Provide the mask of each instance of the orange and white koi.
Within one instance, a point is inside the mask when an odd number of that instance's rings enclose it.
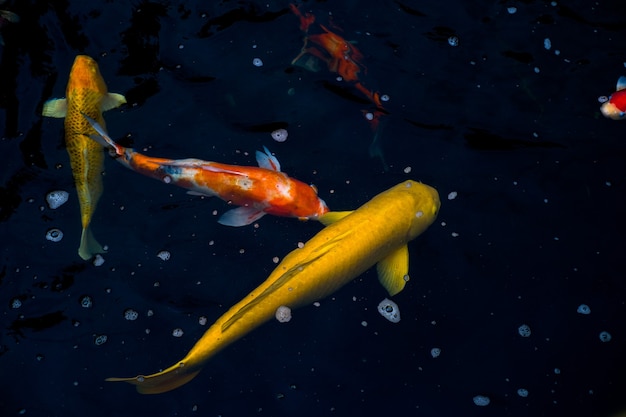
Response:
[[[100,136],[91,137],[109,149],[112,156],[123,165],[134,171],[169,184],[174,184],[189,190],[192,194],[215,196],[231,204],[240,206],[223,214],[217,222],[230,226],[244,226],[254,222],[266,214],[316,220],[329,210],[325,202],[317,196],[317,191],[314,187],[292,178],[280,171],[280,162],[264,147],[264,152],[256,151],[256,157],[259,167],[253,167],[230,165],[197,159],[182,159],[178,160],[146,156],[131,149],[122,146],[113,141],[94,119],[85,116]]]
[[[78,54],[71,69],[66,90],[66,98],[49,100],[44,104],[42,114],[49,117],[65,118],[65,141],[75,182],[81,210],[82,231],[80,247],[78,252],[80,257],[85,260],[89,259],[95,254],[105,252],[93,236],[90,229],[90,223],[103,189],[102,178],[102,172],[104,168],[104,152],[101,146],[92,140],[89,135],[97,133],[82,115],[87,115],[98,122],[104,130],[104,120],[101,112],[117,107],[127,102],[122,94],[108,93],[106,85],[100,73],[98,65],[91,57]]]
[[[607,101],[603,103],[600,109],[603,115],[608,118],[615,120],[622,120],[626,119],[626,76],[623,76],[618,79],[615,92],[609,97]]]

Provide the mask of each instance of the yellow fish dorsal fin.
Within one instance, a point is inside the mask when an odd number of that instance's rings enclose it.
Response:
[[[353,212],[354,211],[333,211],[323,214],[325,215],[320,216],[319,220],[323,225],[327,226],[336,222],[344,218]]]
[[[101,109],[103,112],[117,107],[127,102],[125,97],[121,94],[115,93],[109,93],[105,96],[104,96],[101,102]]]
[[[395,295],[403,289],[408,279],[408,263],[409,257],[407,244],[399,248],[377,263],[377,270],[379,281],[391,296]]]
[[[67,113],[67,101],[64,97],[59,99],[52,99],[45,102],[42,111],[42,115],[48,117],[61,118],[65,118]]]

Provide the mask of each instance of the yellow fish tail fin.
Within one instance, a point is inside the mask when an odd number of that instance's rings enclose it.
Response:
[[[194,378],[200,371],[200,369],[186,369],[178,365],[175,365],[161,372],[147,376],[140,376],[129,378],[118,378],[114,377],[105,379],[106,381],[113,382],[126,382],[136,386],[137,391],[142,394],[157,394],[166,392],[182,386]]]
[[[88,260],[92,258],[95,254],[102,253],[106,253],[106,252],[94,237],[88,225],[87,227],[83,228],[81,238],[80,246],[78,252],[79,256],[84,260]]]

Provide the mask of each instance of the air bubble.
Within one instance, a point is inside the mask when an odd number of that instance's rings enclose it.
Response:
[[[518,330],[519,334],[523,337],[529,337],[531,334],[531,330],[529,326],[525,324],[519,326]]]
[[[18,298],[14,298],[11,302],[11,308],[16,309],[20,308],[22,306],[22,302]]]
[[[586,315],[590,314],[590,308],[589,306],[585,304],[581,304],[579,307],[578,305],[577,312],[580,314]]]
[[[172,331],[172,335],[175,337],[182,337],[184,333],[182,329],[181,328],[177,328]]]
[[[490,401],[489,397],[481,395],[476,395],[478,396],[473,397],[473,401],[475,405],[480,406],[485,406],[489,405]]]
[[[254,66],[259,67],[263,66],[263,61],[259,58],[254,58],[252,62]]]
[[[430,352],[432,357],[435,358],[439,357],[441,353],[441,349],[439,348],[432,348]]]
[[[285,129],[280,129],[274,130],[271,134],[272,137],[275,141],[280,142],[284,142],[287,140],[288,136],[288,131]]]
[[[458,37],[454,36],[452,36],[448,38],[448,41],[449,45],[455,47],[459,45],[459,41]]]
[[[600,331],[599,337],[602,342],[609,342],[612,338],[611,334],[610,333],[606,331],[602,331],[601,333]]]
[[[61,241],[63,237],[63,233],[60,229],[54,228],[47,230],[46,237],[46,239],[53,242],[57,242]]]
[[[528,395],[528,390],[521,388],[517,390],[517,394],[521,397],[527,397]]]
[[[379,313],[385,318],[393,323],[397,323],[401,320],[399,308],[396,303],[386,298],[378,304],[378,309]]]
[[[93,306],[93,302],[91,297],[87,295],[85,295],[81,297],[80,301],[81,307],[86,308],[90,308]]]

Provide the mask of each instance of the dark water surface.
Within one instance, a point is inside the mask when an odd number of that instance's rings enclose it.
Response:
[[[390,97],[378,134],[379,156],[369,156],[373,134],[361,110],[375,110],[368,101],[326,69],[312,73],[290,62],[300,51],[304,34],[286,2],[50,1],[10,0],[0,7],[18,13],[21,22],[3,24],[0,72],[0,235],[0,414],[36,416],[355,416],[359,415],[480,416],[609,416],[626,408],[626,279],[623,265],[626,203],[626,123],[603,118],[598,97],[613,93],[618,76],[626,74],[626,15],[620,2],[471,1],[441,2],[391,1],[311,1],[301,4],[360,48],[367,70],[362,83]],[[315,185],[332,210],[354,209],[392,185],[410,177],[436,187],[443,201],[436,224],[409,245],[411,282],[396,297],[403,320],[394,325],[377,314],[376,307],[386,294],[372,269],[315,307],[297,309],[289,325],[271,321],[218,354],[196,379],[179,389],[159,396],[141,396],[129,385],[104,382],[104,378],[154,372],[180,360],[207,328],[198,322],[204,316],[210,323],[265,279],[282,257],[322,228],[319,223],[267,216],[253,226],[234,229],[217,224],[214,209],[221,213],[228,207],[220,200],[189,196],[185,191],[136,174],[107,158],[103,194],[93,220],[94,233],[108,248],[102,267],[81,260],[76,253],[80,234],[79,208],[63,137],[63,121],[40,117],[43,101],[64,95],[69,70],[77,53],[95,57],[110,91],[125,94],[130,104],[104,114],[111,136],[148,154],[172,158],[192,157],[240,165],[255,165],[253,152],[267,145],[279,158],[285,173]],[[68,190],[70,201],[55,211],[44,200],[52,190]],[[274,142],[268,133],[276,126],[286,126],[290,136],[285,143]],[[45,240],[46,231],[55,226],[65,233],[61,243]],[[491,404],[481,408],[472,401],[476,395],[488,396]],[[524,323],[533,331],[526,339],[517,332]],[[140,314],[134,322],[124,318],[128,308]],[[590,306],[590,315],[576,313],[581,303]],[[163,249],[172,253],[168,262],[156,257]],[[600,341],[602,330],[611,333],[612,341]],[[181,338],[171,336],[176,327],[185,330]],[[93,303],[90,308],[80,305],[86,295]],[[441,348],[441,356],[432,358],[431,348]],[[106,344],[94,344],[100,335],[107,335]],[[253,66],[253,58],[262,58],[263,67]]]

